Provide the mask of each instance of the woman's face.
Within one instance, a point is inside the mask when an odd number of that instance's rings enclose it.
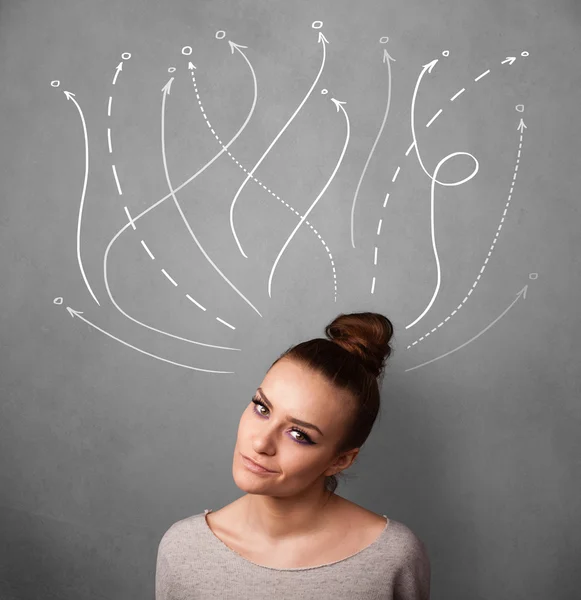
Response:
[[[240,419],[233,463],[233,476],[237,486],[248,493],[275,496],[291,496],[299,494],[314,485],[321,486],[325,476],[331,475],[351,464],[357,452],[338,458],[335,451],[348,426],[352,404],[348,394],[337,390],[319,375],[288,359],[282,359],[269,370]],[[276,472],[272,474],[257,474],[247,469],[241,454]],[[304,422],[300,424],[293,422],[293,418]],[[313,424],[316,428],[308,427],[305,423]]]

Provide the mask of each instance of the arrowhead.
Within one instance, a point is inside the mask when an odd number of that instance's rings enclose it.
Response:
[[[77,311],[67,306],[67,310],[71,316],[72,317],[77,316],[77,317],[82,314],[83,314],[83,312]]]
[[[68,100],[69,100],[76,95],[72,93],[67,91],[64,91],[64,93]]]
[[[332,102],[334,102],[337,108],[337,113],[339,110],[340,105],[346,104],[346,102],[344,101],[339,101],[333,98],[331,98]]]
[[[188,68],[191,70],[196,69],[195,65],[190,61],[188,64]]]
[[[171,85],[174,79],[174,77],[172,77],[162,89],[161,91],[165,93],[170,94]]]
[[[383,58],[383,62],[386,63],[390,60],[395,62],[395,59],[389,55],[389,54],[386,49],[384,49]]]
[[[242,48],[249,48],[246,46],[240,45],[228,40],[228,44],[229,42],[231,49],[233,55],[234,51],[234,48],[238,49],[240,51],[239,49]]]
[[[520,122],[517,128],[521,133],[527,128],[527,127],[524,122],[522,118],[521,118]]]
[[[329,42],[322,32],[319,31],[318,42],[319,43],[321,43],[323,41],[327,43],[329,43]]]
[[[116,68],[117,70],[121,71],[123,67],[123,63],[121,61]]]
[[[432,70],[434,66],[435,66],[439,59],[436,59],[424,65],[423,64],[424,72],[425,72],[426,68],[430,74]]]
[[[508,62],[512,65],[516,59],[516,57],[506,57],[506,59],[500,64],[504,64]]]
[[[526,293],[528,289],[528,284],[527,284],[518,292],[517,297],[519,297],[522,295],[523,298],[526,298]]]

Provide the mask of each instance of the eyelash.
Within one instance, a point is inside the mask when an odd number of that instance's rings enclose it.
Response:
[[[305,437],[305,441],[296,440],[296,438],[292,438],[298,443],[303,444],[314,445],[315,443],[311,439],[307,433],[298,427],[294,426],[292,431],[296,431]],[[261,406],[264,408],[268,409],[263,402],[254,397],[251,399],[255,406],[253,410],[259,417],[265,418],[265,415],[261,414],[257,409],[257,406]]]

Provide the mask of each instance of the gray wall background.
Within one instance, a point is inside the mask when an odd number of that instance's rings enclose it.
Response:
[[[580,419],[580,213],[581,7],[576,1],[451,2],[310,1],[19,1],[0,2],[0,307],[0,595],[4,600],[152,598],[157,544],[171,523],[209,508],[216,510],[242,495],[232,480],[232,457],[239,417],[275,356],[291,344],[323,334],[324,326],[341,312],[379,311],[395,322],[395,351],[383,383],[381,418],[338,494],[409,525],[427,544],[432,562],[432,599],[573,599],[581,586]],[[429,175],[443,161],[435,179],[457,183],[478,169],[463,185],[434,185],[411,150],[411,105],[418,82],[414,113],[418,152]],[[230,225],[230,207],[238,189],[303,101],[303,105],[241,190],[232,214],[239,247]],[[170,191],[212,162],[191,182],[129,225],[125,207],[134,220]],[[325,190],[280,257],[269,288],[271,270],[283,245],[330,180]],[[82,116],[86,126],[89,167],[83,196],[86,155]],[[161,143],[162,106],[164,111],[166,174]],[[317,19],[327,42],[318,42]],[[195,64],[196,88],[187,65]]]

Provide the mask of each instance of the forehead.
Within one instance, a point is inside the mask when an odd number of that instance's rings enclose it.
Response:
[[[343,416],[349,407],[347,396],[344,391],[338,389],[321,375],[298,363],[287,359],[281,359],[266,374],[260,386],[277,411],[282,413],[286,416],[294,417],[314,423],[325,432],[341,428],[344,420]]]

